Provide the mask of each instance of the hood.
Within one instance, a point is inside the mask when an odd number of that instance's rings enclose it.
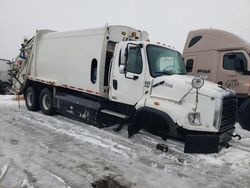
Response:
[[[153,86],[151,95],[159,97],[166,98],[170,100],[180,101],[184,96],[188,94],[190,90],[190,94],[196,92],[196,89],[192,88],[192,87],[191,83],[194,77],[193,76],[185,75],[166,75],[164,76],[158,77],[153,80],[153,82],[152,86]],[[227,89],[222,88],[218,85],[214,83],[204,80],[204,84],[202,88],[198,89],[199,94],[202,95],[209,97],[220,98],[230,93],[231,91]]]

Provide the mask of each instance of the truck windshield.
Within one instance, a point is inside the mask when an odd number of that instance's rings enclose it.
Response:
[[[182,56],[179,52],[178,52],[164,47],[152,45],[148,45],[147,48],[147,54],[151,76],[154,77],[165,75],[181,74],[182,75],[186,74],[186,71]]]

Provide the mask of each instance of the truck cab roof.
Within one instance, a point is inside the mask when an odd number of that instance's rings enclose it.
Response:
[[[179,52],[179,50],[169,45],[163,44],[165,43],[156,42],[152,42],[148,40],[143,40],[145,41],[120,41],[123,42],[138,44],[142,44],[146,46],[147,45],[153,45],[160,46],[166,48],[167,48],[174,51]]]
[[[189,32],[185,45],[183,52],[183,54],[185,53],[189,53],[201,51],[220,50],[244,49],[248,51],[249,54],[250,50],[250,43],[247,41],[243,39],[238,36],[226,31],[213,29],[202,29],[198,30],[194,30]]]

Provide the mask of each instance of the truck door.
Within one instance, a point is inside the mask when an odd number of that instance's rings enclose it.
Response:
[[[132,44],[130,43],[126,45],[126,47],[119,43],[120,48],[118,47],[117,55],[113,59],[111,75],[110,80],[110,89],[109,98],[114,101],[131,105],[135,105],[140,99],[143,95],[144,84],[145,72],[145,61],[143,49],[138,45]],[[123,62],[124,57],[126,60]],[[125,56],[125,50],[127,54]]]
[[[229,51],[223,52],[221,53],[219,69],[218,70],[218,84],[222,84],[224,87],[229,88],[236,91],[236,93],[241,94],[247,94],[248,92],[249,87],[247,83],[249,78],[249,76],[245,75],[244,74],[242,70],[246,70],[250,68],[248,66],[247,68],[247,63],[249,60],[249,58],[247,54],[244,50],[237,50],[235,51]]]

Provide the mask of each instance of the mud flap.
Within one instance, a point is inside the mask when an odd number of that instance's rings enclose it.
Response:
[[[185,142],[184,152],[187,153],[201,153],[205,154],[210,153],[218,153],[220,149],[220,137],[217,135],[186,135]]]

